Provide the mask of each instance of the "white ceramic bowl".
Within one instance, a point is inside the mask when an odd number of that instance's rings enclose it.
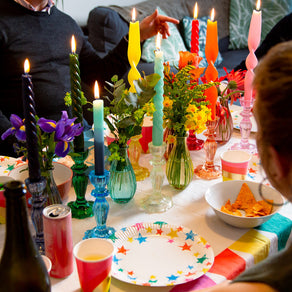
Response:
[[[57,162],[53,162],[54,169],[53,170],[53,175],[61,197],[62,199],[63,200],[67,198],[69,191],[71,187],[73,172],[69,167],[63,164]],[[28,176],[27,164],[23,164],[21,165],[16,167],[12,170],[10,171],[9,176],[15,179],[15,180],[19,180],[24,182],[25,180]]]
[[[259,183],[255,182],[248,181],[242,180],[234,180],[232,181],[226,181],[218,183],[210,187],[205,194],[205,198],[207,202],[213,209],[218,217],[225,222],[233,226],[241,228],[252,228],[260,225],[265,222],[273,216],[282,207],[273,206],[271,214],[266,216],[256,217],[251,217],[237,216],[228,214],[221,211],[221,208],[227,201],[229,198],[231,203],[234,203],[237,197],[243,183],[247,183],[257,201],[262,200],[262,199],[259,193]],[[274,200],[275,203],[281,203],[285,200],[280,193],[276,190],[268,186],[264,185],[262,189],[264,195],[266,199]]]

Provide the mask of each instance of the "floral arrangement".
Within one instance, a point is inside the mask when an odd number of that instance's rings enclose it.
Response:
[[[218,81],[221,82],[227,79],[227,83],[220,84],[217,88],[218,90],[218,95],[220,99],[220,100],[224,101],[229,99],[230,97],[231,101],[231,104],[239,98],[244,91],[244,81],[246,70],[241,71],[243,70],[234,71],[234,69],[231,71],[229,73],[225,67],[223,68],[226,73],[226,75],[219,78]]]
[[[110,96],[106,97],[110,102],[110,106],[104,108],[104,114],[105,120],[111,132],[115,137],[115,141],[108,146],[111,153],[108,161],[116,160],[120,160],[124,159],[120,155],[119,149],[127,146],[127,143],[130,138],[141,133],[143,120],[145,114],[153,113],[153,104],[151,103],[152,99],[155,94],[154,86],[156,85],[160,77],[159,75],[155,73],[135,81],[134,82],[136,93],[129,92],[123,80],[118,80],[118,76],[113,76],[111,80],[112,83],[107,82],[109,88],[106,89]]]
[[[185,137],[187,131],[192,130],[197,133],[200,133],[205,130],[206,121],[211,118],[211,110],[207,107],[208,103],[205,99],[204,91],[213,84],[199,84],[198,79],[203,72],[205,68],[198,68],[198,65],[202,58],[193,53],[179,51],[180,57],[179,64],[177,73],[170,72],[170,68],[169,63],[165,64],[164,71],[164,127],[173,130],[174,136],[181,137]]]
[[[41,172],[43,173],[52,168],[52,162],[55,157],[64,157],[70,152],[70,142],[72,142],[76,136],[78,136],[82,133],[83,129],[80,124],[74,124],[75,118],[69,119],[66,111],[62,111],[61,119],[57,122],[56,121],[43,118],[36,117],[37,123],[37,132]],[[12,127],[6,131],[1,135],[2,141],[11,135],[15,135],[18,141],[22,142],[26,141],[26,137],[24,121],[18,116],[12,113],[10,120]],[[26,156],[27,151],[26,147],[22,144],[15,147],[18,154],[22,153]]]

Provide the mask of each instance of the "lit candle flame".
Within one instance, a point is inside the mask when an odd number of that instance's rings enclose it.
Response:
[[[194,8],[194,14],[193,15],[196,20],[198,16],[198,6],[196,1]]]
[[[136,20],[136,10],[137,9],[133,8],[132,13],[132,22],[135,22]]]
[[[94,90],[94,96],[97,100],[100,96],[99,95],[99,88],[98,83],[99,82],[95,81]]]
[[[24,66],[24,71],[26,74],[29,73],[30,69],[30,64],[28,59],[25,59]]]
[[[256,10],[259,11],[260,9],[261,4],[260,0],[258,0],[256,6]]]
[[[157,33],[156,42],[156,49],[159,50],[160,50],[161,46],[161,39],[162,37],[160,33]]]
[[[211,15],[211,21],[214,21],[215,15],[215,10],[216,9],[212,8]]]
[[[76,43],[74,35],[72,35],[71,44],[71,50],[73,54],[76,52]]]

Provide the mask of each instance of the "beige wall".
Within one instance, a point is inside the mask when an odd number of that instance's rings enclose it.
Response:
[[[58,8],[62,10],[66,13],[68,14],[76,20],[79,25],[85,25],[87,22],[88,14],[94,7],[99,6],[117,5],[124,6],[133,5],[140,2],[144,1],[146,0],[63,0],[64,6],[63,8],[62,5],[62,0],[58,0]]]

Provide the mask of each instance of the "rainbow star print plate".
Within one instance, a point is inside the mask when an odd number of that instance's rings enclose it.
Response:
[[[214,255],[212,247],[199,235],[191,230],[181,226],[170,225],[164,222],[156,222],[152,223],[138,223],[132,226],[122,229],[115,233],[114,243],[116,250],[113,260],[112,269],[112,276],[122,281],[138,285],[149,286],[164,286],[180,284],[198,278],[207,272],[211,267],[214,261]]]

